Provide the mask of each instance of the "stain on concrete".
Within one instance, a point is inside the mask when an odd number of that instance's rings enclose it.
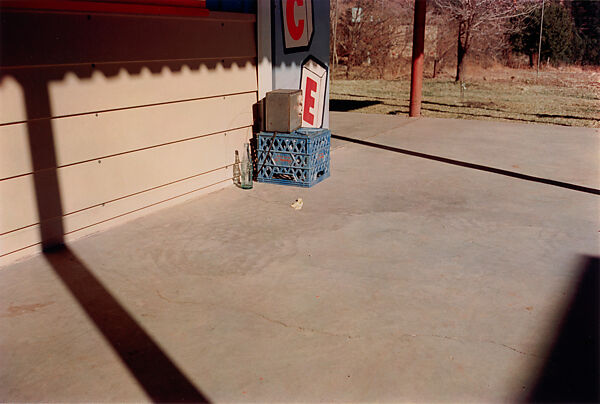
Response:
[[[12,305],[7,309],[5,314],[0,315],[0,317],[15,317],[26,314],[32,313],[42,308],[50,305],[54,303],[54,301],[44,303],[39,303],[27,305],[13,306]]]

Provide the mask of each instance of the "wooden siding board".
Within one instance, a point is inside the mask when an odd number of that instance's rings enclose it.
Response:
[[[253,121],[252,112],[249,107],[256,102],[256,92],[233,95],[142,108],[119,110],[103,113],[82,115],[55,119],[51,121],[58,166],[63,166],[151,147],[156,147],[169,143],[213,134],[237,128],[251,126]],[[0,126],[0,150],[8,156],[22,156],[22,158],[10,158],[0,159],[0,180],[32,172],[29,149],[27,123],[12,125]]]
[[[159,64],[152,63],[143,65],[139,64],[140,72],[132,75],[124,68],[118,68],[115,75],[107,77],[101,71],[91,72],[88,78],[82,78],[73,72],[67,72],[59,79],[49,81],[47,85],[52,109],[52,116],[57,117],[99,112],[189,100],[205,97],[213,97],[257,90],[256,66],[254,60],[244,59],[228,59],[225,64],[220,61],[207,61],[191,67],[185,65],[178,71],[173,71],[166,67],[153,72],[151,67]],[[62,68],[37,68],[35,69],[23,69],[14,76],[5,75],[0,85],[0,124],[18,123],[26,121],[30,118],[49,118],[31,110],[29,118],[25,106],[24,94],[16,77],[24,83],[33,81],[41,74],[40,70],[47,72],[53,70],[62,71]],[[92,70],[88,66],[82,69]]]
[[[0,9],[5,12],[10,9],[24,10],[24,9],[43,12],[69,12],[102,13],[130,14],[168,16],[191,17],[207,17],[209,14],[204,1],[177,0],[161,1],[155,0],[151,2],[134,0],[124,1],[107,0],[101,1],[82,0],[78,1],[66,0],[4,0],[0,2]]]
[[[135,152],[95,161],[59,168],[57,172],[59,182],[63,215],[142,192],[164,184],[170,183],[221,167],[233,164],[234,149],[241,150],[241,146],[251,135],[251,128],[245,128],[229,132],[227,136],[222,134]],[[37,223],[39,220],[33,184],[33,174],[0,182],[0,217],[4,218],[0,224],[0,234]]]
[[[13,121],[22,121],[26,120],[27,116],[22,88],[18,81],[12,76],[0,74],[0,124],[1,124]]]
[[[89,210],[64,217],[63,220],[67,241],[95,233],[158,210],[181,203],[207,193],[229,186],[231,182],[231,169],[221,169],[187,181],[149,191],[147,195],[138,195],[101,206],[94,207]],[[40,226],[36,224],[26,228],[6,234],[0,236],[0,266],[11,261],[18,257],[39,251],[40,235]],[[27,251],[18,251],[25,247]]]
[[[2,42],[0,62],[3,67],[49,65],[84,64],[115,62],[154,61],[173,61],[207,57],[216,58],[239,57],[243,56],[256,57],[255,24],[246,21],[188,20],[149,18],[126,16],[71,14],[51,14],[6,11],[0,14],[0,31]],[[23,27],[36,27],[36,29],[23,29]]]

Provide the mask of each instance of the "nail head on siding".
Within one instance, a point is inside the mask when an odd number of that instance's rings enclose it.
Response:
[[[101,160],[98,160],[99,165],[101,162]]]
[[[92,16],[91,18],[91,15],[87,15],[87,20],[91,20]]]

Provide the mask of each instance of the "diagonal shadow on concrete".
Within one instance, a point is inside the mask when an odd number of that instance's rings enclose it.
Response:
[[[399,148],[366,141],[332,134],[331,138],[362,145],[412,156],[431,160],[458,166],[482,171],[533,182],[545,184],[591,194],[600,195],[600,190],[592,188],[545,178],[532,176],[515,172],[492,167],[461,161],[414,151]]]
[[[367,100],[353,100],[335,99],[331,99],[329,103],[330,111],[347,112],[374,105],[381,104],[381,101]]]
[[[46,79],[27,83],[23,86],[27,104],[29,141],[30,152],[33,166],[35,170],[33,174],[38,213],[40,218],[40,235],[45,258],[81,307],[146,393],[150,399],[156,402],[210,402],[178,368],[161,348],[120,304],[75,254],[64,243],[63,211],[56,164],[56,154],[52,126],[48,120],[35,120],[35,117],[50,111],[51,108]]]
[[[66,245],[45,251],[45,257],[72,295],[144,390],[150,399],[156,402],[209,402],[207,398],[201,393],[144,330],[120,304],[75,254]]]

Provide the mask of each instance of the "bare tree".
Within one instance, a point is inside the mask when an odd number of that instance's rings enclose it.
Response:
[[[338,18],[339,4],[339,0],[330,0],[330,32],[331,36],[330,47],[331,63],[331,67],[332,71],[336,69],[339,61],[337,51],[337,32]]]
[[[427,17],[427,23],[426,32],[430,32],[435,27],[436,32],[432,50],[425,50],[431,55],[433,65],[432,68],[432,77],[436,78],[442,66],[443,65],[450,64],[445,62],[450,59],[450,55],[454,52],[456,52],[456,41],[454,40],[455,24],[449,23],[447,18],[429,10]]]
[[[541,4],[541,0],[434,0],[434,5],[442,15],[446,15],[454,21],[457,27],[457,48],[456,81],[464,81],[464,61],[475,39],[494,33],[505,31],[511,19],[529,14]]]
[[[331,0],[336,22],[331,24],[331,34],[336,44],[332,51],[334,60],[346,65],[346,77],[348,78],[352,69],[358,67],[366,67],[369,73],[375,73],[379,78],[383,78],[385,73],[390,67],[393,56],[394,50],[398,48],[400,39],[398,34],[399,18],[406,9],[402,6],[409,0]]]

